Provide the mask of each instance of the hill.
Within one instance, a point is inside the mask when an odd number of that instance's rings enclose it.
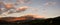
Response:
[[[27,16],[17,17],[8,17],[0,18],[0,25],[60,25],[60,16],[53,18],[44,19],[42,18],[34,18],[33,16],[25,15]]]

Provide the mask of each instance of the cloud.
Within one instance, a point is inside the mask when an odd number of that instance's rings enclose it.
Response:
[[[31,14],[26,14],[23,16],[30,15],[28,16],[33,16],[35,18],[43,18],[45,17],[37,14],[33,14],[29,13]]]
[[[10,9],[15,7],[13,5],[12,3],[6,3],[5,5],[4,3],[4,8],[1,8],[2,15],[3,14],[6,12],[10,13],[8,11],[12,10]]]
[[[8,15],[9,12],[3,12],[0,16],[1,17],[6,17],[4,16]]]
[[[43,5],[47,6],[51,6],[56,4],[56,2],[48,2]]]
[[[23,6],[16,9],[18,11],[24,11],[28,8],[30,7],[27,6]]]
[[[0,9],[3,8],[4,8],[5,4],[4,2],[0,2]]]
[[[13,7],[13,4],[11,3],[7,3],[6,5],[5,3],[5,8],[7,8],[8,9]]]
[[[13,9],[11,9],[7,11],[2,13],[0,16],[4,17],[9,16],[13,16],[9,14],[11,14],[15,15],[12,13],[16,13],[17,14],[22,12],[29,8],[28,6],[21,6],[21,7]]]
[[[17,0],[17,3],[21,3],[22,4],[27,3],[31,3],[31,0]]]

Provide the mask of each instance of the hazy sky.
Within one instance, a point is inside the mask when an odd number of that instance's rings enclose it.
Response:
[[[32,13],[30,14],[37,14],[41,16],[43,16],[47,18],[53,17],[60,16],[60,0],[18,0],[20,1],[14,0],[9,0],[11,1],[7,0],[0,0],[3,1],[5,3],[13,3],[14,4],[16,8],[18,8],[22,6],[28,6],[28,7],[25,11],[18,13],[9,14],[8,16],[18,16],[28,14]]]

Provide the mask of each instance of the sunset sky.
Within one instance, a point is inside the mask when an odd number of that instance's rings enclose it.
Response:
[[[4,4],[8,4],[9,3],[12,4],[14,8],[17,8],[17,9],[20,8],[20,11],[22,11],[22,12],[19,12],[19,13],[12,13],[12,14],[8,14],[4,16],[2,15],[2,17],[6,17],[6,16],[15,16],[16,17],[16,16],[18,17],[26,14],[37,14],[37,15],[44,16],[45,18],[52,18],[52,17],[60,16],[60,0],[0,0],[0,2],[3,2]],[[2,6],[0,6],[0,9],[5,8],[3,5]],[[26,8],[25,11],[24,8]],[[14,9],[13,11],[15,11]],[[10,6],[7,6],[10,7]],[[23,9],[22,9],[23,8]],[[24,10],[24,11],[23,11]]]

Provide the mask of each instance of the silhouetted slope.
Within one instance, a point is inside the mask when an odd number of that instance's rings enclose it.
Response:
[[[26,17],[22,17],[20,18],[19,16],[19,19],[24,18],[28,18],[24,20],[19,20],[13,21],[7,22],[9,21],[5,21],[6,19],[4,17],[5,20],[2,20],[1,18],[0,24],[3,25],[60,25],[60,16],[54,18],[50,18],[46,19],[41,18],[37,19],[39,18],[33,18],[33,16],[24,16]],[[17,19],[13,17],[12,18],[8,17],[7,19],[10,20],[11,19]],[[33,19],[33,20],[32,21],[32,19]]]
[[[53,18],[49,18],[45,20],[48,24],[49,22],[49,25],[60,25],[60,16]]]

